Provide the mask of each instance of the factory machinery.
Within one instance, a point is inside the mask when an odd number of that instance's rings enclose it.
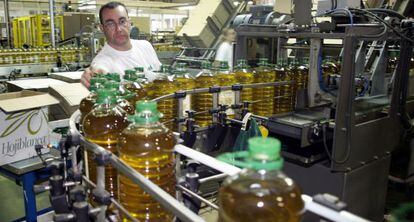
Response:
[[[62,149],[72,149],[72,169],[67,173],[58,171],[50,178],[50,186],[37,189],[50,189],[52,205],[55,211],[55,221],[87,221],[92,217],[100,221],[104,220],[106,207],[111,203],[134,222],[133,217],[114,199],[105,190],[105,166],[109,164],[137,184],[180,220],[185,221],[204,221],[197,214],[202,203],[217,211],[217,206],[206,198],[206,194],[216,190],[224,177],[239,172],[239,168],[214,159],[217,154],[230,150],[241,128],[247,120],[255,119],[269,130],[269,136],[278,138],[283,145],[282,155],[285,160],[284,171],[302,188],[306,211],[303,221],[317,221],[319,217],[334,221],[371,221],[382,221],[383,217],[391,153],[398,143],[404,124],[408,124],[406,104],[413,42],[412,31],[414,21],[392,11],[384,9],[362,9],[358,6],[338,8],[332,6],[312,18],[309,0],[296,5],[293,19],[263,24],[269,19],[247,19],[236,27],[237,37],[234,56],[235,60],[246,59],[250,65],[256,65],[258,57],[265,57],[275,63],[280,59],[309,57],[308,74],[304,85],[295,92],[291,111],[269,116],[261,116],[251,112],[250,107],[254,101],[244,101],[240,100],[242,91],[250,88],[279,87],[298,84],[297,78],[264,83],[240,84],[178,91],[153,100],[177,99],[178,108],[177,116],[174,120],[178,125],[176,134],[178,143],[174,149],[176,157],[177,198],[173,197],[110,152],[84,138],[77,128],[79,113],[72,115],[70,123],[70,135]],[[209,111],[213,121],[209,127],[197,127],[194,117],[200,113],[183,109],[186,95],[195,95],[200,93],[212,93],[213,105]],[[79,145],[96,154],[96,185],[82,173],[82,160],[77,162]],[[322,58],[327,55],[341,56],[340,69],[327,75],[322,68]],[[234,104],[227,106],[219,103],[220,92],[234,90]],[[88,187],[93,190],[94,208],[88,205],[85,191]],[[399,51],[399,56],[391,68],[387,66],[391,52]],[[332,18],[329,22],[311,22],[313,18],[322,16]],[[236,116],[228,116],[226,110],[233,109]],[[327,40],[339,40],[340,44],[328,44]],[[53,164],[52,168],[66,168],[60,164]]]

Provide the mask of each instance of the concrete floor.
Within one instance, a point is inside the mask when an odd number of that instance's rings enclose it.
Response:
[[[17,185],[15,182],[7,178],[0,176],[0,215],[1,221],[11,221],[25,216],[24,209],[23,196],[22,187]],[[37,201],[37,208],[38,210],[50,207],[50,203],[48,197],[48,192],[38,194],[36,199]]]

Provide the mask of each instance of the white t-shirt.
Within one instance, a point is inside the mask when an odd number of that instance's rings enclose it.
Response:
[[[223,42],[219,47],[217,50],[215,58],[216,61],[227,61],[231,69],[233,66],[233,44],[232,44],[228,42]]]
[[[152,45],[148,41],[142,40],[131,40],[132,48],[127,51],[119,51],[115,49],[106,43],[100,52],[96,55],[91,64],[92,69],[102,69],[106,73],[119,73],[122,78],[126,69],[132,69],[138,66],[144,67],[144,70],[146,77],[149,81],[153,81],[157,75],[153,72],[160,69],[161,64]]]

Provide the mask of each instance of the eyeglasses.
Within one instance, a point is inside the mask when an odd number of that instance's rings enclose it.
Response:
[[[109,29],[111,30],[115,30],[116,26],[123,27],[127,27],[129,23],[129,20],[125,18],[121,19],[120,19],[118,23],[114,21],[108,21],[104,23],[104,26]]]

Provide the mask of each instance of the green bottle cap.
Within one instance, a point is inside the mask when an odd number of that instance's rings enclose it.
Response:
[[[237,60],[237,68],[241,69],[245,69],[249,68],[248,63],[247,65],[247,60],[245,59],[241,59]]]
[[[280,159],[280,154],[281,144],[279,140],[272,138],[255,137],[248,140],[248,148],[250,156],[251,159],[256,160],[261,162],[268,161],[274,161]]]
[[[161,65],[160,70],[160,72],[165,73],[169,73],[170,71],[170,66],[166,65]]]
[[[212,65],[212,63],[208,61],[203,61],[201,65],[201,68],[204,69],[211,69]]]
[[[229,65],[227,61],[220,61],[219,65],[219,69],[222,70],[228,71],[229,69]]]
[[[135,70],[125,70],[124,79],[124,80],[131,81],[135,81],[137,79],[137,75]]]
[[[99,104],[111,104],[116,103],[117,90],[116,92],[114,89],[109,89],[106,88],[98,90],[97,94],[97,98],[96,103]]]
[[[106,78],[109,80],[111,80],[119,82],[121,81],[120,75],[117,73],[109,73],[105,75],[105,79]]]
[[[243,151],[232,153],[224,153],[217,158],[223,161],[240,167],[252,169],[257,170],[280,170],[283,165],[283,160],[280,155],[281,145],[280,141],[276,139],[272,138],[255,137],[248,140],[248,151]]]
[[[142,67],[135,67],[134,70],[138,72],[144,72],[144,68]]]
[[[159,121],[161,115],[160,114],[157,109],[157,103],[153,101],[149,101],[145,100],[143,101],[138,101],[136,104],[136,110],[135,115],[129,117],[129,119],[138,124],[142,124],[155,123]]]
[[[118,90],[120,86],[120,83],[116,81],[110,80],[104,83],[104,87],[108,89],[114,89]]]
[[[259,62],[258,65],[261,66],[268,66],[268,59],[266,58],[259,58]]]
[[[92,77],[90,81],[90,86],[89,90],[91,91],[96,90],[96,89],[95,85],[98,84],[102,85],[103,84],[107,81],[105,78],[96,77]]]

